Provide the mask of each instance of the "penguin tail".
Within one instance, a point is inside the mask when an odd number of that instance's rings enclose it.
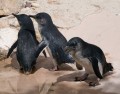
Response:
[[[109,71],[113,71],[113,67],[111,63],[107,63],[107,66]]]
[[[106,73],[110,71],[113,71],[113,67],[111,63],[106,63],[104,73]]]

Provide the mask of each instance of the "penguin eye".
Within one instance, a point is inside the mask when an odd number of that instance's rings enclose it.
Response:
[[[36,16],[37,19],[41,19],[41,17],[40,16]]]
[[[77,43],[75,42],[73,42],[68,45],[75,48],[77,45]]]
[[[40,18],[40,23],[44,25],[44,24],[48,23],[46,21],[46,19],[42,18],[41,20]]]
[[[36,17],[34,18],[38,19],[42,19],[41,15],[36,15]]]

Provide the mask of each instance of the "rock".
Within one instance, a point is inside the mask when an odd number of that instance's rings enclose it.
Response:
[[[5,59],[7,52],[8,51],[1,48],[0,49],[0,61],[4,59]]]
[[[7,22],[9,22],[7,17],[4,17],[0,19],[0,28],[2,28],[9,27],[9,23]]]
[[[2,28],[4,29],[0,29],[0,48],[6,50],[8,50],[11,46],[16,40],[17,38],[18,30],[10,28]]]
[[[60,0],[47,0],[47,3],[50,4],[60,4],[59,1]]]
[[[17,33],[18,33],[16,29],[6,28],[2,28],[4,29],[0,29],[0,61],[6,58],[6,53],[7,55],[8,50],[15,41],[16,41],[17,37]]]
[[[9,26],[16,28],[19,28],[20,27],[18,22],[16,18],[14,17],[13,19],[9,19],[9,24],[8,22]]]
[[[0,15],[10,15],[11,13],[15,13],[19,12],[22,7],[24,3],[24,0],[0,0]]]
[[[0,28],[15,27],[18,28],[19,26],[17,19],[12,15],[8,15],[10,16],[2,17],[0,20]]]
[[[53,20],[54,24],[60,27],[67,29],[69,29],[78,25],[88,16],[94,14],[101,12],[101,10],[103,10],[104,9],[114,13],[119,13],[119,2],[118,0],[114,2],[113,0],[108,0],[104,1],[100,0],[96,1],[97,0],[90,0],[92,1],[86,0],[79,1],[69,0],[70,1],[66,0],[0,0],[1,1],[0,6],[0,15],[8,15],[14,12],[15,13],[19,12],[21,14],[36,14],[40,12],[46,12],[50,14]],[[1,25],[1,20],[0,23],[0,27],[11,26],[13,26],[18,27],[18,26],[17,22],[9,21],[9,23],[4,20],[5,21],[4,24]],[[35,26],[36,28],[36,25]]]
[[[37,8],[41,5],[34,1],[27,1],[25,4],[25,8],[28,7],[33,7]]]
[[[84,0],[80,2],[81,1],[68,0],[70,1],[64,0],[38,0],[38,2],[37,0],[38,4],[40,4],[39,8],[34,9],[39,13],[40,12],[46,12],[50,14],[53,20],[54,24],[60,27],[69,28],[71,28],[75,26],[80,24],[83,18],[87,16],[88,15],[95,13],[97,13],[99,11],[98,8],[95,7],[90,4],[92,3],[94,4],[94,2],[92,2],[88,3],[90,2],[88,0]]]
[[[32,6],[30,2],[26,2],[25,7],[25,8],[28,7],[32,7]]]
[[[12,15],[11,15],[4,17],[0,18],[0,28],[13,27],[18,29],[20,27],[18,22],[16,18]],[[19,14],[28,14],[26,15],[32,14],[36,14],[36,12],[32,9],[28,7],[24,8],[22,8],[19,12]]]
[[[36,8],[40,7],[40,4],[36,3],[31,3],[31,6]]]
[[[26,8],[22,8],[20,12],[18,13],[21,14],[33,15],[37,13],[34,9],[27,7]]]

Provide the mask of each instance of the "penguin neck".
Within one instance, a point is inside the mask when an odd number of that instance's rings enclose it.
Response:
[[[47,24],[43,25],[38,25],[39,31],[44,31],[48,29],[51,30],[54,26],[54,24]]]
[[[30,28],[23,26],[20,28],[23,30],[25,30],[31,33],[34,37],[36,40],[36,36],[34,27],[28,27]]]
[[[34,28],[31,24],[30,26],[26,25],[22,25],[21,28],[25,30],[34,31],[36,30]]]
[[[89,44],[83,41],[81,48],[79,50],[83,51],[83,50],[87,48],[87,44]]]

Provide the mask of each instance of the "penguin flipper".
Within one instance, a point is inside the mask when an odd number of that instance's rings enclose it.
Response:
[[[45,58],[47,58],[47,54],[46,53],[44,49],[42,53],[44,54]],[[37,39],[37,44],[38,46],[39,42]]]
[[[98,60],[95,58],[91,57],[89,58],[88,58],[92,64],[93,69],[97,77],[101,79],[103,78],[100,72],[98,64]]]
[[[11,46],[11,47],[8,52],[7,57],[8,58],[13,51],[17,46],[18,40]]]
[[[47,45],[45,41],[43,40],[39,43],[36,53],[36,59],[39,55],[40,52],[41,54],[41,52]]]
[[[74,63],[75,61],[72,57],[71,55],[65,53],[62,47],[60,47],[57,45],[56,44],[56,48],[55,45],[53,46],[57,49],[52,48],[54,49],[52,49],[52,54],[54,58],[56,58],[58,64],[61,65],[63,63]]]

